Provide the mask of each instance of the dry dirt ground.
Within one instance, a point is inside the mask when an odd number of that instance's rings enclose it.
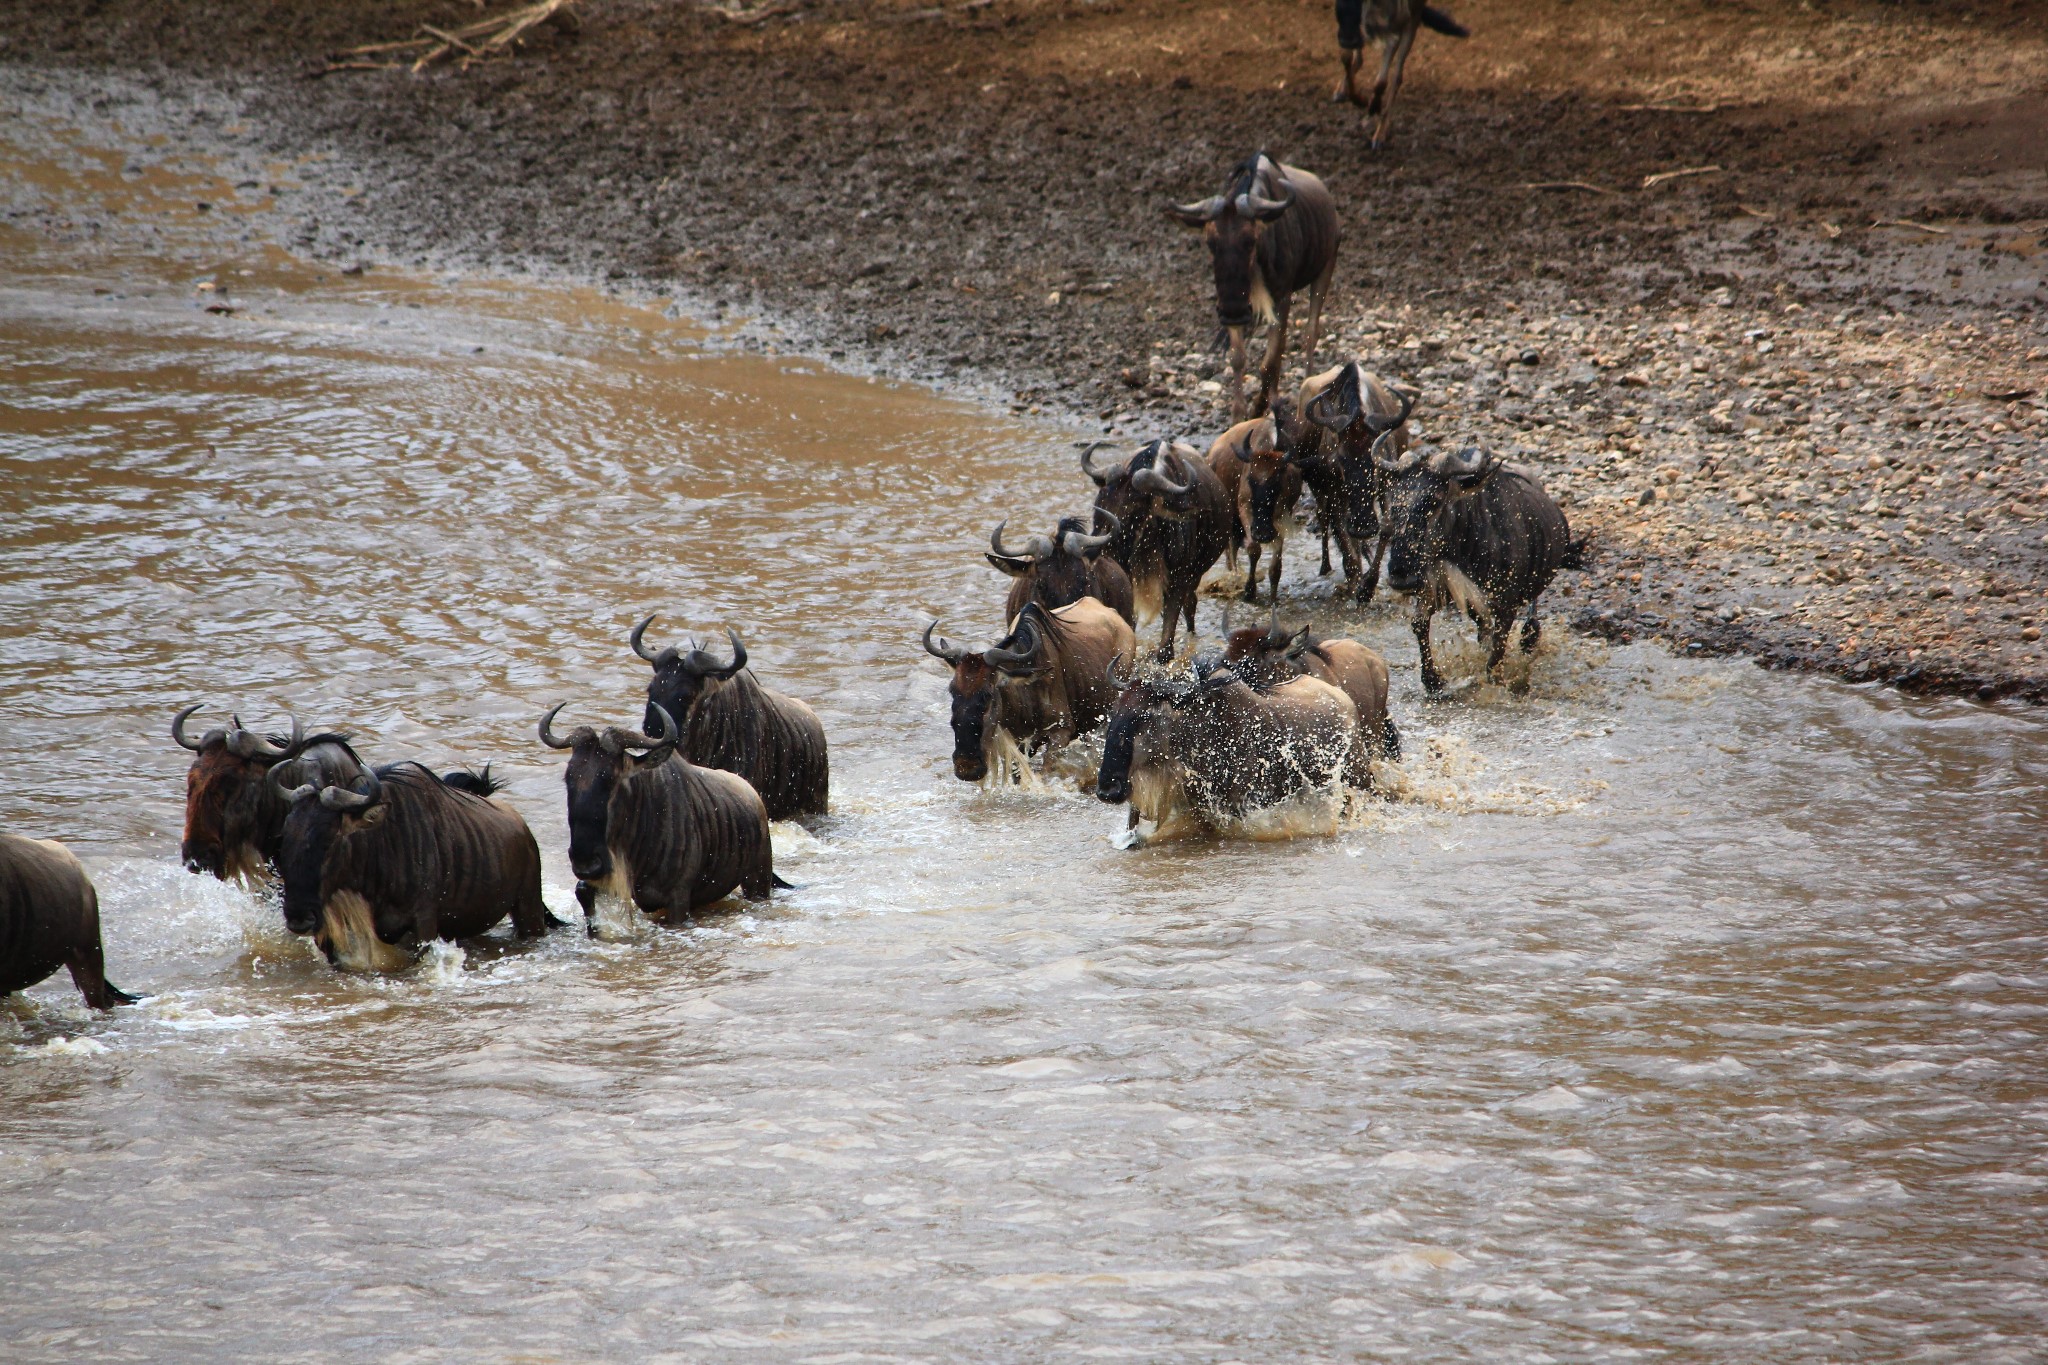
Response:
[[[1368,150],[1356,111],[1327,102],[1336,71],[1330,6],[1305,0],[773,0],[748,10],[671,0],[579,0],[577,25],[542,28],[510,59],[430,69],[321,72],[328,53],[477,19],[472,0],[0,0],[0,64],[135,80],[192,109],[170,147],[138,151],[138,163],[233,134],[301,167],[287,185],[244,187],[282,206],[296,247],[331,260],[561,269],[678,295],[758,340],[956,387],[1000,390],[1022,409],[1079,414],[1117,434],[1211,434],[1223,421],[1205,252],[1159,206],[1212,193],[1227,165],[1258,147],[1322,174],[1339,198],[1346,233],[1319,368],[1353,354],[1423,392],[1418,414],[1432,438],[1478,442],[1537,467],[1597,549],[1554,601],[1582,628],[1928,691],[2048,700],[2048,255],[2048,4],[1938,0],[1452,0],[1470,40],[1421,35],[1387,148]],[[229,93],[232,123],[193,89]]]

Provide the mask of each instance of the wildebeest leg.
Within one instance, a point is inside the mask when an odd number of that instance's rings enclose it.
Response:
[[[777,881],[772,872],[772,853],[765,849],[762,855],[749,870],[742,880],[740,890],[745,897],[752,900],[771,900],[773,887]]]
[[[1267,410],[1284,366],[1284,355],[1291,298],[1285,294],[1273,300],[1274,320],[1269,333],[1261,375],[1259,395],[1249,415],[1253,417],[1262,416]]]
[[[1330,555],[1330,534],[1326,523],[1321,529],[1321,560],[1319,572],[1319,576],[1328,576],[1332,570],[1332,565]]]
[[[1174,585],[1169,582],[1166,603],[1163,610],[1162,642],[1155,654],[1155,660],[1164,663],[1173,659],[1176,634],[1181,615],[1186,615],[1191,635],[1194,629],[1194,592],[1191,587],[1176,591]]]
[[[1331,102],[1363,105],[1365,102],[1356,89],[1356,73],[1362,65],[1362,48],[1341,48],[1340,52],[1343,66],[1343,76],[1331,96]]]
[[[1230,373],[1230,418],[1232,425],[1245,419],[1245,400],[1243,390],[1243,377],[1247,362],[1248,327],[1229,327],[1227,331],[1229,341],[1228,366]]]
[[[1426,604],[1419,602],[1412,623],[1412,629],[1419,649],[1421,680],[1425,693],[1433,695],[1442,691],[1443,682],[1433,659],[1430,636],[1430,625],[1433,612]]]
[[[74,950],[69,956],[66,964],[75,985],[90,1008],[104,1011],[120,1005],[137,1003],[138,997],[122,991],[105,978],[102,947],[96,939],[91,945]]]
[[[1347,530],[1340,524],[1331,532],[1336,538],[1343,572],[1347,583],[1358,583],[1361,572],[1359,553]]]
[[[1320,339],[1320,318],[1334,274],[1335,258],[1333,254],[1322,275],[1312,284],[1310,292],[1310,311],[1302,351],[1305,369],[1314,371],[1312,360]]]
[[[1248,540],[1246,545],[1247,557],[1247,574],[1242,596],[1245,601],[1254,602],[1258,601],[1257,582],[1257,575],[1262,546],[1254,540]]]
[[[1532,601],[1527,608],[1521,631],[1521,648],[1525,654],[1533,654],[1540,639],[1541,629],[1536,610],[1536,604]]]
[[[1372,149],[1377,150],[1383,146],[1391,121],[1391,111],[1400,87],[1407,57],[1415,39],[1418,25],[1412,23],[1390,48],[1388,63],[1383,68],[1380,82],[1375,91],[1372,110],[1378,116],[1371,140]]]
[[[1357,604],[1363,606],[1370,603],[1376,592],[1381,564],[1390,538],[1390,531],[1386,521],[1382,519],[1373,546],[1370,559],[1364,566],[1356,597]]]
[[[1489,680],[1500,681],[1506,652],[1514,632],[1512,616],[1509,616],[1504,628],[1498,627],[1482,633],[1488,647],[1486,670]]]
[[[1284,541],[1275,541],[1269,573],[1269,596],[1271,601],[1277,604],[1278,598],[1278,586],[1282,571],[1282,556],[1284,548]]]
[[[576,883],[575,892],[576,898],[585,915],[587,935],[592,938],[597,937],[596,912],[597,888],[590,883],[580,880]]]
[[[560,927],[561,922],[549,913],[541,899],[536,888],[531,896],[523,895],[513,910],[512,917],[516,938],[522,940],[544,937],[551,926]]]

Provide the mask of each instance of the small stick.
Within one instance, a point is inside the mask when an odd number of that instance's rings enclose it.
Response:
[[[405,63],[385,63],[362,61],[331,62],[323,68],[308,73],[310,78],[317,79],[335,72],[359,70],[394,70],[403,69]]]
[[[1619,191],[1584,181],[1568,180],[1524,183],[1521,188],[1527,190],[1553,191],[1560,190],[1583,190],[1608,195],[1617,195]]]
[[[1904,228],[1937,235],[1951,235],[1951,229],[1902,219],[1878,219],[1872,221],[1872,226],[1877,227],[1886,226]]]
[[[350,48],[344,50],[344,55],[365,55],[393,51],[430,44],[431,39],[411,38],[403,41],[368,44]]]
[[[1821,229],[1830,240],[1838,239],[1843,230],[1837,225],[1824,219],[1820,224]]]
[[[1772,212],[1744,203],[1739,203],[1738,207],[1743,213],[1756,218],[1766,220],[1775,220],[1776,214]]]
[[[1671,103],[1638,103],[1616,106],[1617,110],[1636,112],[1647,111],[1698,114],[1710,114],[1718,111],[1721,106],[1717,104],[1697,105],[1686,105]]]
[[[1673,179],[1721,172],[1722,168],[1718,165],[1707,165],[1680,169],[1648,175],[1643,179],[1641,187],[1647,189]]]
[[[419,27],[426,33],[446,44],[450,44],[471,55],[477,55],[477,49],[456,35],[422,22]]]

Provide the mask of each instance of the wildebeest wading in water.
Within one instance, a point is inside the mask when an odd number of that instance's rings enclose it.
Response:
[[[1398,456],[1409,446],[1408,419],[1417,400],[1416,394],[1396,392],[1355,360],[1304,380],[1297,398],[1303,415],[1287,457],[1314,493],[1326,534],[1336,537],[1348,583],[1354,584],[1358,604],[1367,604],[1375,594],[1389,531],[1383,515],[1387,475],[1375,462],[1374,451]],[[1384,447],[1379,438],[1391,435]]]
[[[1319,339],[1320,319],[1334,273],[1340,235],[1335,203],[1321,180],[1303,169],[1279,164],[1261,151],[1239,163],[1227,176],[1221,193],[1205,200],[1168,207],[1165,212],[1185,225],[1202,231],[1212,257],[1218,319],[1229,338],[1230,416],[1232,423],[1264,413],[1278,385],[1283,367],[1288,318],[1293,293],[1310,290],[1310,312],[1303,354],[1312,357]],[[1247,411],[1243,382],[1250,330],[1261,321],[1270,325],[1258,395]]]
[[[990,538],[989,564],[1014,579],[1005,603],[1004,620],[1014,620],[1028,602],[1036,602],[1049,609],[1062,607],[1091,596],[1135,626],[1133,592],[1129,577],[1118,561],[1104,552],[1112,532],[1090,535],[1082,518],[1062,516],[1053,536],[1030,535],[1021,548],[1005,547],[1002,538],[1006,522],[998,524]],[[1116,518],[1103,514],[1112,526]]]
[[[65,967],[89,1007],[104,1010],[138,999],[112,985],[105,976],[97,892],[75,856],[60,843],[0,834],[0,997],[36,984]]]
[[[1196,595],[1203,575],[1224,555],[1230,543],[1232,518],[1229,496],[1203,456],[1182,442],[1152,441],[1121,462],[1098,467],[1091,457],[1105,442],[1084,443],[1079,457],[1084,471],[1097,485],[1096,516],[1111,526],[1108,550],[1130,576],[1138,621],[1161,617],[1162,637],[1156,657],[1162,661],[1172,658],[1177,627],[1183,618],[1191,634],[1195,629]]]
[[[628,639],[634,653],[653,667],[642,730],[658,732],[657,708],[665,711],[683,727],[682,753],[694,764],[736,773],[757,789],[772,821],[826,813],[829,787],[829,760],[825,731],[809,705],[761,685],[748,667],[748,654],[736,630],[726,629],[732,656],[723,663],[701,647],[650,649],[643,636],[656,617],[651,614],[634,627]]]
[[[618,728],[579,727],[561,737],[552,726],[565,702],[547,712],[538,726],[542,743],[571,754],[564,777],[568,804],[571,868],[577,879],[576,893],[594,937],[597,894],[607,892],[655,917],[683,915],[728,896],[735,888],[751,899],[766,899],[780,882],[774,875],[766,809],[756,789],[732,772],[695,765],[679,750],[679,727],[663,706],[649,704],[657,723],[654,737]]]
[[[242,727],[237,718],[192,740],[185,725],[199,705],[178,711],[171,724],[173,741],[195,754],[188,772],[182,859],[188,870],[208,873],[222,880],[247,880],[266,868],[274,868],[289,806],[279,791],[310,783],[321,786],[351,784],[365,769],[345,734],[323,733],[306,737],[296,716],[291,717],[291,735],[266,737]],[[270,779],[274,769],[279,774],[275,785]]]

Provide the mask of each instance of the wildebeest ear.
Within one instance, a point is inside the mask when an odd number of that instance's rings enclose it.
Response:
[[[985,552],[985,557],[992,566],[1010,576],[1021,576],[1034,567],[1033,561],[1007,558]]]
[[[1225,202],[1220,195],[1205,200],[1187,204],[1165,206],[1164,213],[1191,228],[1201,228],[1221,214]]]

